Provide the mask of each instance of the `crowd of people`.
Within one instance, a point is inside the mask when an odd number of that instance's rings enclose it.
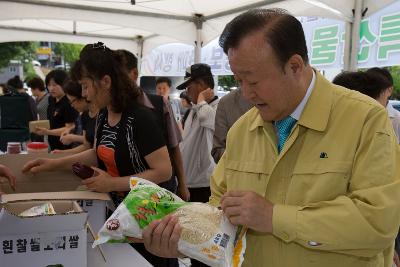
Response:
[[[185,201],[206,202],[221,208],[232,224],[246,226],[247,242],[244,266],[326,266],[361,267],[400,266],[395,245],[400,223],[400,113],[387,103],[393,91],[393,78],[385,68],[372,68],[365,71],[340,73],[331,83],[309,64],[307,47],[301,23],[293,16],[281,9],[254,9],[237,16],[225,28],[220,37],[220,45],[228,56],[231,69],[240,88],[219,99],[214,93],[214,79],[210,65],[199,63],[187,67],[183,82],[175,88],[182,91],[180,101],[170,98],[171,79],[160,77],[156,80],[156,95],[148,94],[137,85],[138,71],[136,56],[125,50],[113,50],[101,43],[85,45],[69,74],[61,70],[54,70],[46,76],[45,83],[36,77],[28,82],[35,100],[30,101],[32,118],[49,119],[50,129],[37,127],[32,138],[42,141],[45,135],[53,153],[66,153],[65,157],[55,159],[38,158],[23,166],[23,172],[34,173],[69,168],[77,161],[92,167],[97,175],[81,182],[91,190],[109,193],[115,205],[119,205],[129,191],[129,177],[135,176],[147,179],[177,194]],[[155,266],[178,266],[177,258],[182,256],[176,249],[181,230],[176,217],[167,216],[162,220],[153,221],[144,231],[143,240],[135,240],[133,247]],[[16,179],[7,167],[0,165],[0,175],[8,177],[12,186],[16,187]],[[14,79],[8,83],[14,94],[24,94],[20,83]],[[195,260],[191,260],[192,266],[206,266]]]

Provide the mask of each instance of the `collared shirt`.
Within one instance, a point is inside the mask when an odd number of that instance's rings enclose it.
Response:
[[[298,121],[308,100],[314,88],[315,84],[315,74],[313,69],[312,74],[312,79],[308,88],[305,95],[302,100],[291,115],[290,116]]]
[[[168,98],[168,100],[172,109],[174,117],[177,122],[181,121],[182,117],[181,112],[181,106],[180,101],[181,100],[177,99]]]
[[[238,120],[228,134],[226,151],[216,167],[211,179],[211,191],[210,204],[219,206],[221,197],[225,192],[233,190],[253,191],[274,203],[273,216],[273,234],[267,234],[251,230],[247,232],[246,252],[243,267],[252,266],[285,267],[300,266],[323,267],[359,267],[372,266],[376,267],[391,266],[393,253],[393,242],[399,228],[400,204],[400,151],[385,109],[374,100],[357,92],[341,88],[332,84],[317,72],[315,86],[293,131],[280,154],[277,150],[277,141],[272,123],[263,121],[257,109],[253,108]]]
[[[210,187],[210,178],[215,166],[215,162],[211,155],[212,143],[214,131],[215,119],[215,115],[219,99],[216,98],[209,103],[203,101],[192,107],[185,123],[185,126],[183,134],[183,140],[180,146],[182,156],[184,171],[187,181],[187,186],[190,188]]]
[[[400,111],[396,110],[392,105],[392,104],[388,102],[388,103],[386,107],[388,114],[390,118],[396,117],[400,117]]]
[[[234,90],[220,99],[216,112],[215,123],[215,130],[213,138],[213,147],[211,153],[216,163],[218,162],[225,150],[227,133],[233,124],[244,114],[254,106],[244,98],[242,94],[241,88]]]
[[[388,103],[386,108],[390,119],[392,123],[394,131],[397,137],[397,138],[400,145],[400,112],[393,107],[390,103]]]

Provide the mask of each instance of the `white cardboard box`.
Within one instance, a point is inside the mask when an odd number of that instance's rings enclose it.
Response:
[[[9,203],[3,203],[0,212],[0,267],[44,267],[48,266],[79,267],[87,267],[87,235],[86,231],[87,215],[75,201],[63,201],[59,200],[51,201],[57,214],[31,217],[19,217],[18,214],[27,209],[44,203],[46,201],[36,201],[24,200],[21,196],[21,201]],[[66,213],[72,211],[74,213]]]
[[[127,243],[106,243],[92,249],[93,239],[90,234],[88,236],[88,267],[150,267],[152,266],[146,259]],[[101,253],[99,247],[103,248]]]
[[[24,199],[37,200],[76,200],[79,205],[81,206],[84,211],[88,212],[88,220],[92,228],[96,233],[100,230],[104,223],[106,219],[106,203],[109,199],[109,196],[106,194],[87,191],[69,191],[67,192],[49,192],[31,193],[27,193],[5,194],[0,197],[2,203],[13,202],[22,198]]]
[[[49,120],[38,120],[34,121],[30,121],[29,124],[29,129],[30,133],[31,133],[35,132],[36,128],[37,127],[41,127],[43,128],[50,129],[50,124]]]
[[[14,192],[9,185],[8,180],[0,177],[0,191],[7,193],[1,196],[1,202],[8,202],[19,198],[18,194],[23,193],[36,193],[29,196],[24,196],[25,199],[34,199],[39,200],[48,199],[71,200],[77,200],[84,210],[88,212],[89,216],[89,221],[94,231],[98,231],[103,225],[106,219],[106,202],[111,200],[108,194],[88,191],[75,191],[81,190],[82,186],[81,179],[73,174],[71,169],[49,172],[45,172],[35,175],[22,173],[21,170],[25,163],[38,157],[36,154],[6,154],[0,156],[0,163],[9,167],[17,178],[17,190]],[[40,157],[57,158],[65,156],[58,154],[41,154]]]
[[[134,249],[130,245],[125,243],[103,244],[102,247],[106,260],[105,262],[100,253],[95,249],[91,249],[91,245],[89,242],[88,247],[88,267],[152,267],[152,265],[141,255]]]

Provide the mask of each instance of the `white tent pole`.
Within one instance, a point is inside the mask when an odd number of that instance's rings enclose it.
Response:
[[[77,32],[77,24],[76,20],[73,20],[73,34],[75,35]]]
[[[200,29],[196,29],[196,37],[195,50],[195,54],[194,63],[200,63],[201,59],[201,31]]]
[[[362,12],[363,0],[355,0],[354,15],[354,20],[352,24],[351,42],[351,46],[350,63],[349,70],[353,71],[357,71],[358,55],[360,36],[360,25],[362,16]]]
[[[138,79],[137,83],[140,87],[140,81],[141,67],[141,63],[143,56],[143,49],[144,41],[143,37],[139,35],[139,36],[136,37],[137,49],[137,63]]]
[[[201,50],[203,42],[202,39],[202,26],[204,21],[204,17],[200,14],[195,14],[194,17],[194,21],[196,28],[196,35],[195,48],[194,63],[200,63],[201,61]]]
[[[343,63],[344,61],[343,70],[345,71],[349,71],[350,67],[350,62],[351,44],[351,39],[352,23],[350,22],[346,22],[345,25],[345,31],[344,44]]]

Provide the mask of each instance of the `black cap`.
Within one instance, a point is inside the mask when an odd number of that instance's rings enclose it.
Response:
[[[213,76],[209,65],[202,63],[197,63],[199,64],[194,64],[187,68],[186,71],[183,83],[176,87],[176,89],[180,90],[184,90],[190,82],[198,78],[204,77]]]

